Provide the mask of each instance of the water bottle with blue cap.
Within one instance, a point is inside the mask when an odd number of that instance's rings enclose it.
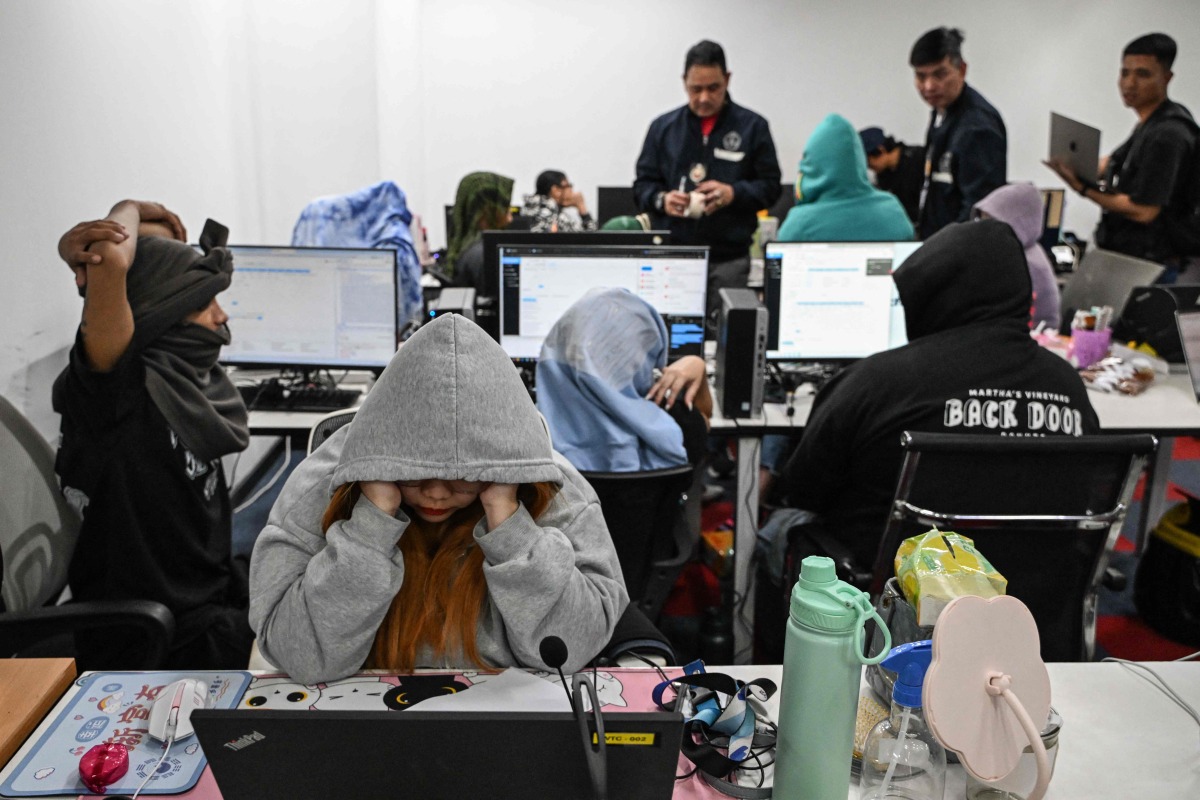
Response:
[[[927,640],[900,645],[893,649],[882,662],[882,666],[896,673],[890,715],[873,728],[864,744],[860,784],[862,800],[882,800],[886,798],[904,798],[908,800],[943,800],[945,784],[946,762],[945,749],[932,734],[924,717],[922,695],[924,680],[932,655],[932,642]]]
[[[868,595],[836,577],[835,563],[827,557],[809,556],[802,561],[800,576],[792,592],[786,636],[773,789],[773,797],[782,800],[844,800],[849,792],[854,733],[862,665],[880,662],[890,647],[890,635],[872,606]],[[864,624],[874,616],[886,640],[879,654],[868,658],[864,646]]]

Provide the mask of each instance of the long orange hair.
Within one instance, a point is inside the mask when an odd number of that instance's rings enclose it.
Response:
[[[403,583],[379,627],[364,667],[403,672],[414,670],[419,646],[428,646],[436,656],[458,653],[480,668],[488,668],[479,655],[476,640],[476,627],[486,596],[482,551],[475,544],[472,534],[474,527],[485,514],[478,497],[473,503],[457,511],[443,523],[432,525],[414,514],[398,545],[403,555],[405,570]],[[326,532],[333,523],[348,518],[361,493],[359,483],[353,482],[337,487],[322,518],[322,531]],[[520,484],[517,495],[535,520],[542,514],[558,490],[553,483]]]

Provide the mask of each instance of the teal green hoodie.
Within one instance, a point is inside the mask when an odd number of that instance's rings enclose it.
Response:
[[[800,162],[796,186],[797,203],[788,214],[778,233],[779,241],[905,241],[914,239],[914,230],[900,202],[894,195],[874,188],[869,181],[865,156],[858,134],[852,125],[840,115],[832,114],[824,119],[811,134]]]

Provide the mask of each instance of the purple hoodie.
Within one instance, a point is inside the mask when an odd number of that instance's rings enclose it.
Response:
[[[1043,201],[1039,190],[1030,183],[1013,183],[994,190],[973,207],[973,218],[982,212],[993,218],[1006,223],[1014,230],[1023,247],[1034,291],[1032,315],[1033,323],[1045,322],[1048,328],[1056,329],[1060,323],[1060,294],[1053,269],[1045,252],[1039,243],[1042,232]]]

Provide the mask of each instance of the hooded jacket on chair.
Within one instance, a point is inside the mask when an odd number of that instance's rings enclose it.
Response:
[[[894,278],[904,307],[909,344],[854,363],[829,382],[818,394],[798,448],[779,481],[787,505],[816,512],[842,533],[860,565],[871,566],[885,525],[903,456],[899,441],[904,430],[1022,436],[1097,434],[1100,426],[1082,381],[1070,363],[1035,344],[1027,327],[1032,287],[1021,244],[1008,224],[987,220],[951,225],[933,236],[897,269]]]
[[[404,562],[398,543],[410,521],[403,507],[391,518],[362,496],[350,516],[321,533],[321,519],[335,488],[359,480],[410,480],[434,478],[513,483],[552,482],[561,488],[537,521],[521,506],[513,516],[489,532],[484,518],[475,528],[474,539],[483,552],[487,596],[475,637],[480,656],[494,666],[546,667],[539,655],[540,640],[552,634],[566,642],[569,658],[563,669],[574,672],[603,649],[628,601],[620,568],[595,493],[573,467],[552,450],[546,430],[509,358],[479,327],[459,316],[450,314],[426,325],[404,344],[364,401],[353,422],[338,431],[291,474],[257,542],[252,560],[250,618],[264,656],[303,683],[333,680],[361,669],[377,630],[404,579]],[[418,653],[418,666],[468,667],[449,654],[434,664],[430,653]]]
[[[1043,322],[1051,329],[1057,329],[1061,322],[1060,295],[1054,271],[1040,241],[1043,229],[1043,203],[1041,192],[1030,183],[1009,184],[995,190],[974,206],[974,213],[982,212],[993,218],[1010,225],[1023,246],[1034,292],[1032,318],[1033,325]]]
[[[797,179],[797,203],[788,214],[779,231],[778,241],[814,242],[837,241],[907,241],[914,239],[914,229],[901,203],[894,195],[874,188],[869,181],[866,161],[859,136],[851,124],[840,115],[830,114],[816,127],[806,144]]]

